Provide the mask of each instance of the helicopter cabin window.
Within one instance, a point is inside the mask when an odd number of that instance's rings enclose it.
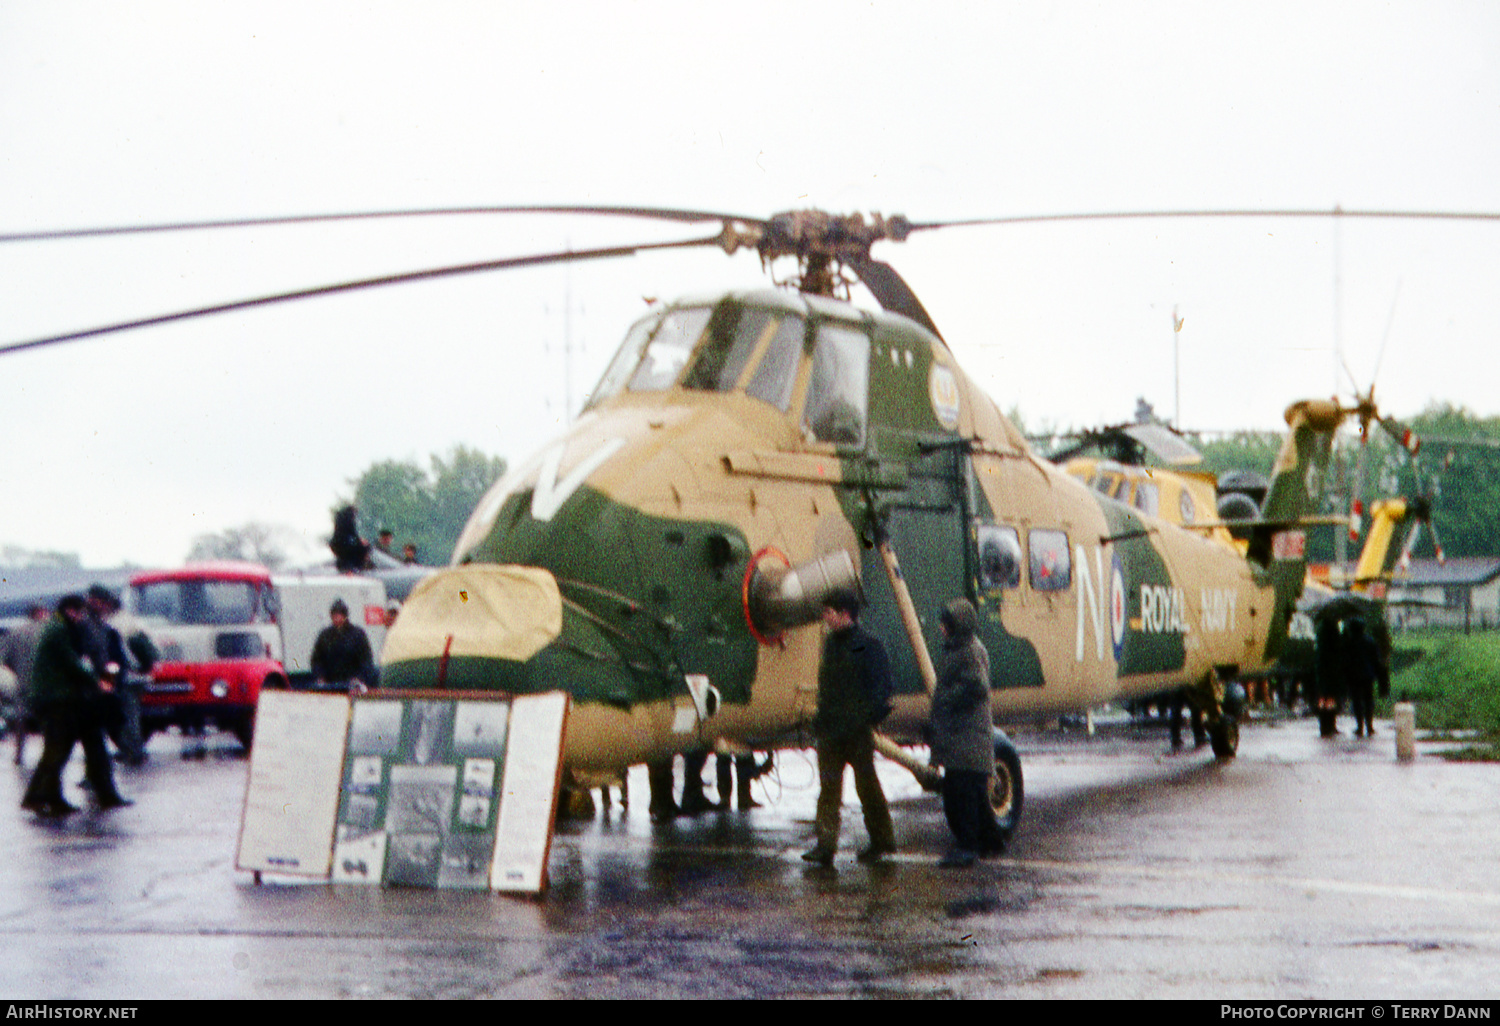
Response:
[[[863,446],[865,434],[865,416],[868,386],[869,338],[863,333],[845,325],[826,323],[819,327],[813,355],[812,373],[803,416],[803,426],[816,440],[844,446]]]
[[[1138,481],[1135,486],[1133,501],[1135,508],[1153,517],[1159,514],[1159,489],[1156,483],[1144,481]]]
[[[664,316],[646,348],[630,379],[628,387],[631,392],[664,390],[675,384],[690,355],[709,323],[712,307],[671,310]]]
[[[1195,505],[1192,496],[1188,489],[1184,488],[1179,492],[1178,507],[1180,516],[1183,523],[1188,524],[1193,522],[1196,514]]]
[[[683,380],[683,387],[698,390],[728,392],[735,388],[756,350],[775,328],[776,315],[772,310],[740,308],[737,304],[721,303],[709,321],[707,336],[699,347]]]
[[[1071,567],[1067,536],[1064,532],[1053,530],[1032,530],[1028,533],[1030,581],[1031,587],[1038,591],[1060,591],[1068,589],[1071,582]]]
[[[1126,481],[1123,475],[1117,472],[1100,471],[1095,474],[1091,482],[1091,487],[1096,491],[1111,498],[1121,499],[1125,491]]]
[[[1014,527],[982,525],[978,529],[979,569],[980,591],[989,592],[1018,587],[1020,583],[1022,558],[1018,531]]]
[[[788,316],[781,320],[747,386],[746,393],[785,412],[789,411],[798,366],[806,331],[805,321],[799,317]]]

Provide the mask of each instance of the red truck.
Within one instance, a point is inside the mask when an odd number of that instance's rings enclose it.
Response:
[[[154,642],[160,656],[142,695],[142,731],[145,736],[174,725],[187,732],[213,726],[232,732],[248,749],[253,735],[255,710],[262,686],[286,686],[277,596],[267,569],[250,563],[219,562],[194,564],[180,569],[143,572],[132,577],[124,605],[126,613]]]

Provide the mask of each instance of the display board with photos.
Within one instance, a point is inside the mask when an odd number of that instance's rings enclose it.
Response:
[[[323,836],[331,837],[332,861],[324,875],[336,882],[537,892],[543,890],[561,771],[561,746],[569,698],[561,693],[513,698],[470,692],[376,692],[353,699],[347,711],[347,731],[341,731],[342,777],[333,779],[336,813]],[[246,808],[259,807],[252,788]],[[284,780],[268,790],[286,790]],[[241,868],[280,868],[245,865]]]
[[[355,700],[350,720],[331,876],[334,881],[445,888],[541,890],[545,885],[545,860],[555,809],[567,696],[560,694],[506,699],[480,694],[444,696],[415,693],[375,694]],[[514,866],[498,864],[496,854],[526,851],[538,865],[518,875]],[[500,815],[507,804],[524,805],[532,814],[519,818]]]

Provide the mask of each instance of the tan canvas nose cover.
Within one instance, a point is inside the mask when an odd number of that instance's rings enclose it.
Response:
[[[385,642],[381,658],[383,664],[443,657],[445,649],[450,657],[480,657],[525,662],[561,634],[562,604],[556,581],[545,569],[510,565],[470,564],[442,570],[422,580],[411,592]]]

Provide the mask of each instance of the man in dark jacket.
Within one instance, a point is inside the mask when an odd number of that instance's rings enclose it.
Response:
[[[861,862],[872,862],[895,851],[894,831],[889,808],[874,768],[874,728],[890,710],[891,674],[888,656],[881,642],[858,627],[859,599],[852,591],[838,591],[824,603],[823,618],[827,631],[820,665],[817,712],[812,723],[819,765],[820,789],[816,817],[817,846],[802,855],[806,861],[831,866],[838,843],[845,766],[851,767],[871,844],[857,855]]]
[[[320,633],[315,642],[310,661],[316,688],[362,693],[375,685],[377,673],[368,636],[363,628],[350,623],[348,607],[342,599],[335,599],[330,608],[331,624]]]
[[[95,583],[87,592],[88,617],[85,621],[85,630],[90,643],[89,655],[100,675],[111,686],[111,691],[102,701],[102,723],[108,737],[115,743],[122,761],[136,767],[145,761],[145,741],[142,729],[140,692],[145,680],[134,672],[135,666],[122,635],[109,620],[122,608],[119,599],[105,587]]]
[[[989,800],[990,779],[994,769],[994,728],[990,700],[990,657],[977,636],[978,616],[974,606],[963,598],[947,604],[940,617],[944,640],[941,665],[931,704],[931,763],[945,767],[942,788],[944,812],[957,846],[938,863],[943,867],[971,866],[980,854],[998,854],[1005,843]]]
[[[57,614],[42,633],[33,669],[33,708],[42,725],[45,746],[21,805],[46,817],[58,817],[78,810],[64,799],[61,776],[75,744],[81,742],[85,753],[86,777],[101,808],[108,809],[130,804],[116,789],[101,722],[102,699],[101,672],[88,660],[89,641],[85,622],[88,616],[86,599],[79,595],[68,595],[59,604]]]

